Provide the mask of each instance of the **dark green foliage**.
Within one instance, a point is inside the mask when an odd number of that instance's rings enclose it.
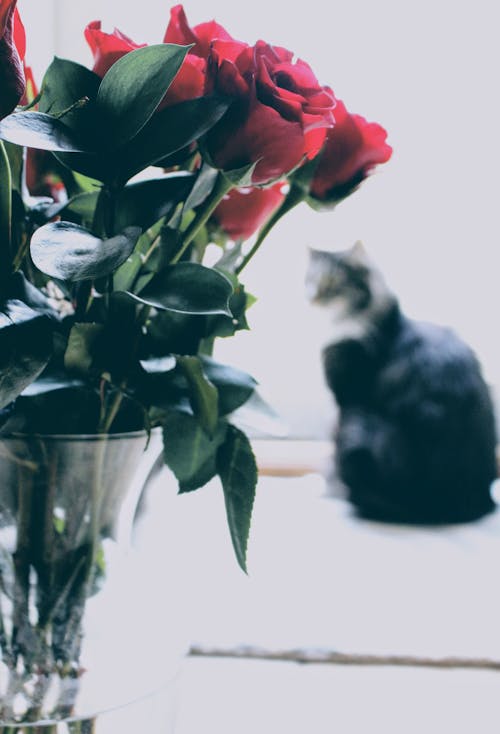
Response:
[[[50,319],[46,314],[35,311],[18,300],[9,300],[0,305],[0,408],[4,407],[18,396],[42,371],[48,362],[52,352],[52,337],[53,325]]]
[[[118,60],[102,78],[75,62],[55,58],[44,75],[38,109],[17,112],[0,121],[0,424],[1,433],[82,434],[124,432],[162,427],[165,460],[178,479],[181,493],[197,489],[218,475],[222,481],[232,539],[239,563],[243,568],[256,478],[255,464],[247,439],[228,422],[230,415],[254,395],[256,381],[241,370],[220,364],[209,356],[215,339],[247,327],[245,312],[251,300],[233,270],[238,249],[226,253],[226,239],[210,225],[210,215],[231,186],[247,184],[253,167],[223,174],[203,158],[203,138],[228,110],[229,100],[207,95],[167,106],[161,103],[189,48],[164,44],[137,49]],[[206,247],[213,241],[222,248],[220,262],[215,268],[204,265]],[[30,195],[25,186],[27,160],[35,187]],[[25,157],[22,146],[50,152]],[[68,199],[49,196],[63,187]],[[144,169],[157,165],[156,177],[148,176]]]
[[[164,442],[164,455],[166,463],[174,473],[179,483],[179,492],[186,492],[194,490],[204,485],[217,474],[216,460],[217,451],[224,440],[227,427],[225,423],[220,422],[213,436],[208,436],[194,416],[181,412],[169,412],[166,416],[163,424]]]
[[[234,549],[240,567],[246,572],[246,557],[248,540],[257,479],[257,465],[248,438],[235,426],[229,424],[224,441],[218,450],[216,465],[223,486],[228,522]]]
[[[88,231],[78,225],[66,222],[54,222],[39,228],[31,239],[31,255],[34,263],[41,271],[50,276],[62,280],[76,281],[100,278],[111,273],[123,263],[132,252],[140,234],[140,227],[129,227],[121,233],[107,240],[102,240],[94,236]]]
[[[111,146],[116,149],[137,135],[154,113],[178,71],[189,48],[170,44],[161,44],[138,49],[127,54],[114,63],[104,77],[98,89],[96,100],[97,114],[104,123],[104,134],[101,143],[102,147]]]
[[[214,270],[195,263],[186,263],[182,262],[175,265],[166,267],[151,280],[141,292],[133,297],[142,302],[156,308],[188,314],[224,314],[230,316],[228,301],[232,291],[232,285],[226,277]]]

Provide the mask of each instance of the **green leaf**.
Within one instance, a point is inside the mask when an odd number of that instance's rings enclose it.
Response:
[[[127,259],[133,250],[141,232],[140,228],[130,227],[120,234],[106,240],[101,240],[82,227],[68,222],[52,222],[36,230],[31,241],[31,256],[36,267],[49,276],[62,280],[76,281],[101,278],[111,273]]]
[[[256,461],[249,441],[245,434],[234,426],[228,425],[224,442],[220,447],[217,454],[217,471],[221,479],[224,494],[228,523],[234,550],[240,567],[246,572],[246,554],[256,487],[258,475]]]
[[[95,107],[92,103],[76,109],[71,109],[78,101],[87,98],[93,101],[97,95],[101,80],[99,76],[82,65],[70,60],[54,57],[43,78],[41,90],[41,96],[38,107],[40,112],[47,113],[55,117],[62,115],[67,126],[88,136],[90,127],[95,134],[96,121],[94,112]]]
[[[304,198],[309,194],[311,182],[315,174],[321,155],[318,155],[313,158],[294,170],[289,179],[292,185],[302,191]]]
[[[140,131],[151,117],[160,103],[182,64],[190,47],[171,44],[158,44],[137,49],[125,55],[113,64],[102,80],[97,96],[98,112],[104,116],[108,143],[115,148],[130,140]]]
[[[165,462],[174,473],[179,483],[179,492],[185,492],[192,491],[204,485],[217,474],[216,461],[217,451],[224,439],[226,430],[226,423],[220,423],[212,439],[210,438],[200,425],[195,417],[183,412],[168,412],[163,425],[164,455]]]
[[[252,185],[252,177],[258,161],[238,169],[226,170],[223,171],[224,176],[235,186],[241,187],[250,186]]]
[[[152,357],[144,360],[140,360],[140,365],[147,373],[152,374],[164,373],[169,372],[175,369],[177,362],[176,358],[172,355],[167,355],[160,357]]]
[[[15,399],[42,371],[48,362],[52,353],[52,338],[53,328],[51,319],[45,315],[33,310],[20,301],[12,299],[4,303],[0,308],[0,409]]]
[[[160,178],[152,179],[130,184],[121,190],[117,198],[116,211],[116,227],[120,230],[132,225],[140,226],[144,230],[163,217],[168,217],[173,211],[180,201],[184,199],[192,187],[195,177],[191,172],[181,171],[168,174]]]
[[[86,96],[92,99],[96,96],[102,80],[99,76],[85,67],[71,60],[60,58],[56,56],[46,70],[41,87],[41,95],[38,105],[40,111],[56,116],[80,99]]]
[[[86,222],[92,222],[99,194],[99,191],[90,191],[77,194],[68,201],[59,209],[58,214],[62,215],[69,212],[76,215]]]
[[[64,372],[47,375],[46,372],[24,389],[22,394],[24,398],[31,398],[55,392],[66,391],[75,388],[82,388],[86,385],[83,380],[74,376],[70,376]]]
[[[201,356],[201,362],[204,373],[207,379],[216,386],[219,394],[219,410],[221,415],[226,415],[234,411],[248,401],[255,391],[257,384],[256,380],[249,374],[239,369],[218,362],[206,356]]]
[[[229,301],[231,314],[231,318],[222,315],[210,317],[207,321],[207,335],[223,337],[228,337],[234,335],[236,331],[249,328],[246,318],[246,310],[249,306],[249,301],[251,297],[245,292],[244,287],[232,272],[222,271],[231,282],[234,289]],[[214,267],[219,271],[219,263]]]
[[[10,299],[18,300],[39,313],[44,313],[58,320],[61,315],[55,310],[47,296],[30,282],[25,276],[22,271],[17,271],[10,276],[6,289],[9,300]]]
[[[165,310],[158,312],[149,320],[147,338],[151,353],[160,355],[172,353],[183,354],[197,354],[200,342],[204,336],[205,318],[194,315]]]
[[[100,155],[91,152],[87,153],[66,153],[62,151],[53,153],[59,162],[72,171],[81,174],[85,177],[101,182],[108,182],[113,181],[115,174],[115,169],[111,160],[110,156],[106,156],[104,152]]]
[[[76,185],[77,193],[84,193],[93,192],[99,189],[101,184],[97,179],[94,179],[79,173],[75,172],[73,176]]]
[[[167,264],[171,263],[179,251],[182,244],[182,233],[180,227],[180,219],[177,220],[177,210],[171,219],[162,227],[160,244],[163,257],[165,258],[165,263]],[[182,210],[178,209],[178,213],[182,215]]]
[[[198,174],[194,185],[188,197],[185,202],[184,209],[185,212],[200,206],[211,193],[217,180],[218,174],[218,170],[205,163],[204,162]]]
[[[29,111],[14,113],[0,121],[0,138],[21,146],[53,151],[59,151],[84,152],[88,150],[88,144],[61,120],[41,112]]]
[[[98,153],[71,153],[59,152],[55,155],[61,163],[71,169],[99,181],[124,183],[147,167],[161,162],[168,156],[198,140],[220,119],[228,107],[228,101],[217,97],[201,97],[192,100],[188,100],[164,109],[156,113],[136,136],[117,150],[103,150]]]
[[[188,389],[186,380],[177,368],[177,361],[173,357],[174,367],[173,369],[163,357],[156,360],[140,360],[140,369],[136,371],[128,382],[128,388],[131,394],[143,405],[149,408],[153,407],[164,412],[171,412],[180,411],[193,417],[193,413],[188,396]]]
[[[137,136],[126,145],[116,154],[113,165],[117,178],[126,181],[149,165],[153,165],[170,155],[194,142],[204,135],[223,115],[229,106],[229,101],[217,97],[200,97],[173,105],[162,110],[155,114]]]
[[[133,252],[125,262],[120,267],[116,272],[114,278],[114,287],[116,291],[128,291],[132,289],[139,276],[142,269],[149,271],[148,265],[152,253],[157,247],[157,243],[163,223],[162,219],[144,232],[139,239]]]
[[[181,369],[187,381],[189,393],[189,398],[194,414],[209,437],[213,437],[217,427],[219,417],[218,404],[218,390],[214,385],[206,376],[199,358],[195,356],[177,356],[177,363]]]
[[[174,311],[179,313],[205,315],[210,314],[229,314],[228,301],[232,291],[232,286],[227,278],[213,269],[195,263],[181,262],[175,265],[166,267],[154,277],[139,295],[128,293],[135,299],[159,309]]]
[[[194,174],[185,171],[181,171],[165,175],[160,178],[151,179],[131,184],[119,191],[116,197],[115,214],[115,229],[121,231],[133,225],[146,229],[163,217],[169,216],[177,205],[188,193],[195,179]],[[57,214],[63,215],[67,212],[71,212],[87,222],[92,222],[97,203],[99,191],[91,191],[76,195],[64,205],[59,205]]]
[[[100,400],[97,392],[81,381],[73,380],[69,381],[65,380],[57,387],[54,381],[52,386],[48,385],[44,374],[42,379],[35,382],[17,398],[15,414],[22,425],[17,430],[28,433],[49,433],[62,434],[74,433],[82,434],[95,432],[99,420],[100,406]]]
[[[21,147],[11,143],[5,142],[5,147],[10,165],[12,177],[12,188],[22,195],[22,183],[23,161],[23,150]]]
[[[94,365],[96,350],[96,346],[101,338],[105,328],[102,324],[92,323],[75,323],[72,328],[69,335],[67,348],[64,357],[64,366],[69,371],[84,374],[88,373]]]

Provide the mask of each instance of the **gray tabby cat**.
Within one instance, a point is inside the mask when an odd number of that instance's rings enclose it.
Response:
[[[306,281],[308,298],[328,315],[331,340],[323,350],[324,375],[340,409],[335,438],[336,473],[347,489],[348,497],[362,516],[385,521],[434,524],[472,521],[491,511],[494,506],[489,490],[497,474],[495,418],[491,399],[474,352],[449,329],[408,319],[401,312],[396,298],[359,243],[349,250],[337,253],[312,251]]]

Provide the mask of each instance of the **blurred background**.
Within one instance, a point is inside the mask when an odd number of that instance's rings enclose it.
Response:
[[[500,392],[499,305],[500,243],[498,217],[498,191],[500,107],[497,94],[499,59],[495,3],[490,0],[456,3],[449,0],[400,3],[395,0],[355,0],[340,4],[309,0],[306,5],[257,0],[247,3],[213,0],[208,6],[200,0],[186,0],[184,6],[191,25],[214,18],[236,37],[251,43],[261,36],[270,43],[285,46],[310,63],[321,83],[330,85],[350,110],[385,126],[394,157],[333,212],[317,214],[303,204],[280,222],[244,275],[247,288],[259,298],[249,313],[251,330],[218,345],[218,358],[241,366],[259,379],[262,393],[282,416],[292,437],[319,438],[329,435],[334,406],[322,379],[319,347],[327,336],[317,324],[304,295],[304,273],[307,262],[307,247],[342,249],[361,239],[411,317],[450,325],[472,345],[483,364],[485,375],[496,392]],[[161,42],[168,21],[170,4],[162,0],[125,4],[117,0],[87,0],[79,6],[68,0],[18,0],[28,37],[28,61],[34,68],[38,83],[53,54],[90,64],[91,57],[82,35],[87,22],[100,18],[106,31],[117,27],[138,42]]]

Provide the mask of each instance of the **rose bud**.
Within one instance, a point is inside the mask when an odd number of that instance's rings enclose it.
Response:
[[[362,116],[349,113],[341,101],[337,101],[334,113],[336,125],[328,131],[325,144],[318,156],[316,166],[312,163],[313,172],[309,184],[309,196],[314,200],[326,203],[336,203],[350,194],[369,174],[376,165],[387,162],[392,154],[392,148],[386,143],[387,133],[379,124],[367,122]]]
[[[22,61],[25,53],[25,33],[16,7],[16,0],[0,0],[0,119],[11,113],[22,98],[25,90],[25,80]]]
[[[284,184],[280,182],[266,188],[235,188],[226,194],[213,213],[212,218],[223,231],[233,240],[245,240],[257,231],[280,205],[286,196],[283,192]]]

